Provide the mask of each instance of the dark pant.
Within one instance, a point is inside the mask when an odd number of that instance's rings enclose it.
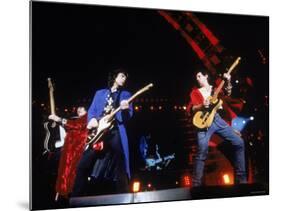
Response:
[[[204,169],[204,164],[208,154],[208,144],[209,140],[214,133],[218,134],[220,136],[224,139],[228,141],[232,144],[234,151],[234,158],[235,180],[236,183],[246,183],[247,181],[245,167],[245,156],[244,141],[240,136],[236,134],[232,127],[230,127],[217,113],[211,126],[206,130],[197,132],[198,150],[195,159],[193,174],[193,178],[192,182],[194,187],[202,185],[202,180]]]
[[[118,129],[113,129],[107,135],[104,140],[104,148],[103,153],[99,154],[94,166],[91,176],[95,179],[99,181],[105,181],[111,184],[109,189],[109,191],[118,193],[121,192],[128,192],[128,178],[125,167],[125,158],[124,153],[121,142],[120,134]]]
[[[96,157],[96,152],[89,147],[83,154],[81,159],[77,167],[77,170],[76,177],[73,189],[71,196],[74,197],[81,196],[85,194],[87,189],[88,179],[89,175],[90,176]]]

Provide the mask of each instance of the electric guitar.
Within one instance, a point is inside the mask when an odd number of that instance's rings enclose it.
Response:
[[[105,133],[113,127],[113,123],[115,118],[115,114],[121,110],[121,106],[120,106],[114,110],[109,114],[101,118],[98,123],[98,127],[94,130],[92,132],[88,137],[86,145],[97,143]],[[146,91],[148,91],[153,85],[151,82],[150,84],[141,89],[128,99],[128,103],[130,103],[138,96]]]
[[[44,142],[44,153],[49,152],[53,152],[59,145],[63,145],[63,143],[58,143],[61,142],[60,131],[60,126],[54,121],[50,121],[50,120],[44,123],[44,127],[46,131],[46,134]],[[55,114],[55,107],[54,92],[54,88],[52,82],[50,78],[48,78],[49,97],[50,99],[50,110],[51,114]]]
[[[149,158],[145,159],[146,163],[145,169],[151,170],[151,167],[157,166],[157,164],[161,164],[166,162],[167,161],[168,161],[166,165],[165,164],[165,168],[169,163],[169,162],[175,158],[175,152],[174,154],[166,156],[162,158],[157,159]]]
[[[223,102],[221,99],[218,99],[218,96],[221,90],[225,83],[225,82],[226,81],[222,80],[212,96],[208,97],[210,104],[208,108],[204,108],[203,110],[199,111],[196,112],[193,118],[193,126],[194,124],[197,128],[202,129],[210,127],[213,121],[215,115],[218,109],[222,106]],[[230,74],[234,68],[238,65],[241,59],[241,57],[238,57],[228,70],[227,74]]]

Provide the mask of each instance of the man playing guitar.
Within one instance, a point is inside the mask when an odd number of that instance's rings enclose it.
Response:
[[[91,144],[85,152],[78,166],[77,176],[74,188],[73,196],[80,196],[83,194],[83,190],[85,186],[85,174],[94,181],[105,182],[111,185],[111,192],[127,192],[129,187],[130,170],[129,167],[129,150],[128,139],[125,126],[127,121],[131,118],[133,111],[132,104],[127,101],[132,95],[127,91],[124,88],[128,75],[124,69],[118,69],[109,73],[108,80],[108,84],[107,88],[101,89],[96,92],[91,105],[88,111],[88,123],[87,128],[94,131],[102,125],[100,124],[107,123],[103,119],[118,107],[121,107],[120,111],[115,114],[113,124],[108,130],[108,131],[102,138],[103,147],[101,151],[95,154],[92,149]],[[92,170],[90,174],[88,174],[89,166]],[[93,163],[93,167],[90,167]]]
[[[245,167],[245,155],[244,142],[242,138],[236,133],[232,127],[227,124],[225,120],[222,119],[220,115],[216,113],[213,121],[209,127],[197,130],[197,143],[198,147],[194,165],[192,183],[193,187],[200,186],[202,185],[202,180],[204,169],[204,164],[207,157],[208,151],[208,143],[212,135],[215,133],[232,144],[234,152],[234,159],[235,181],[236,184],[245,183],[247,182]],[[190,107],[194,113],[201,110],[208,109],[211,105],[208,99],[212,95],[213,87],[209,84],[208,77],[208,73],[204,71],[198,71],[196,74],[196,79],[199,85],[199,88],[193,89],[190,95]],[[229,74],[224,74],[224,77],[227,83],[226,89],[227,95],[231,95],[231,87],[230,80],[231,78]],[[223,108],[221,107],[219,110]]]

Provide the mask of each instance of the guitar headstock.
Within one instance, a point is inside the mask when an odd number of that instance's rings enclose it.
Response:
[[[233,69],[238,65],[241,59],[241,57],[238,57],[231,66],[228,70],[227,73],[230,74]]]
[[[52,83],[51,78],[49,78],[47,79],[48,83],[48,88],[51,90],[49,91],[54,91],[54,87]]]
[[[151,83],[149,84],[140,90],[139,89],[138,93],[142,93],[148,90],[154,86],[153,83]]]

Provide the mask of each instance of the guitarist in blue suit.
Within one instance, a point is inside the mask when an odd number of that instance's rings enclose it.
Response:
[[[124,87],[129,74],[123,69],[118,69],[110,72],[108,79],[108,88],[103,89],[96,91],[94,98],[88,112],[88,123],[87,127],[89,130],[98,128],[100,123],[99,120],[106,115],[111,113],[115,109],[120,106],[121,110],[115,115],[115,119],[109,131],[102,137],[103,145],[103,149],[95,155],[96,158],[91,175],[95,183],[104,183],[110,187],[110,191],[115,193],[124,192],[128,192],[130,175],[129,160],[129,152],[128,139],[125,124],[133,116],[133,106],[126,101],[132,96],[129,92],[124,90]],[[82,163],[86,161],[82,159]]]

